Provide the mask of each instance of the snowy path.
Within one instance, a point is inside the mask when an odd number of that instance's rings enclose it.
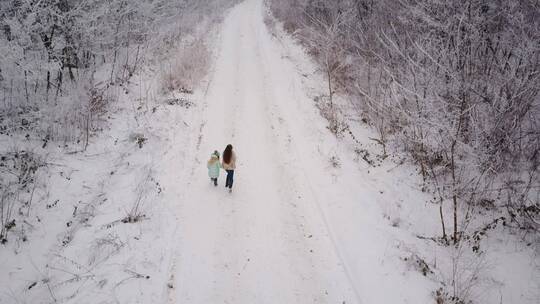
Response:
[[[209,88],[201,143],[196,161],[194,174],[184,199],[179,206],[178,256],[174,264],[175,290],[170,302],[186,303],[356,303],[357,299],[351,283],[324,225],[323,219],[313,206],[312,194],[301,195],[299,187],[309,190],[308,182],[300,180],[301,185],[297,188],[298,171],[289,165],[294,161],[286,151],[286,145],[295,139],[276,125],[301,122],[287,122],[280,111],[291,111],[279,107],[296,99],[291,90],[282,86],[287,83],[287,75],[281,67],[286,64],[280,54],[272,51],[274,43],[263,21],[262,1],[255,0],[245,2],[237,6],[224,22],[219,56],[213,78]],[[221,152],[228,143],[233,144],[238,156],[238,166],[235,176],[233,194],[225,193],[223,172],[216,189],[208,180],[205,167],[207,157],[215,148]]]

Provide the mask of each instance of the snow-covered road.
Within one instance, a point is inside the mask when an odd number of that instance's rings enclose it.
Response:
[[[320,217],[314,209],[304,210],[308,205],[313,204],[312,193],[304,194],[295,184],[303,173],[290,164],[295,160],[286,148],[295,140],[290,134],[281,132],[284,124],[301,122],[288,120],[281,113],[288,111],[287,117],[295,117],[294,107],[285,107],[295,101],[294,91],[289,88],[290,80],[284,59],[274,49],[274,43],[263,21],[262,1],[254,0],[239,4],[225,20],[221,36],[220,51],[207,95],[200,148],[194,165],[195,171],[187,193],[179,208],[178,255],[174,263],[175,291],[171,301],[178,303],[357,303],[356,296],[352,285]],[[232,195],[224,189],[224,175],[222,170],[218,187],[212,186],[206,174],[205,162],[214,149],[222,151],[228,143],[233,145],[238,156],[238,163]],[[303,188],[309,188],[308,181],[300,179]]]

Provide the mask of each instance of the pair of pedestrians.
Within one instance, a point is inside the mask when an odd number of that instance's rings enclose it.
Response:
[[[225,187],[229,189],[229,192],[232,192],[232,188],[234,175],[234,172],[236,168],[236,155],[233,149],[232,145],[228,144],[223,153],[223,159],[220,163],[220,156],[218,151],[214,151],[211,156],[207,163],[208,173],[209,177],[216,187],[218,185],[217,182],[219,175],[221,167],[227,172],[226,182]]]

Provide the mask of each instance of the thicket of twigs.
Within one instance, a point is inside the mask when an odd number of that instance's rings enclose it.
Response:
[[[165,59],[161,55],[172,49],[186,36],[191,34],[201,23],[217,17],[232,1],[158,0],[146,1],[110,0],[82,0],[68,1],[64,0],[22,1],[0,1],[0,132],[7,134],[23,129],[34,131],[43,141],[60,140],[70,143],[77,142],[84,146],[88,144],[89,133],[98,128],[94,124],[109,103],[115,100],[121,89],[147,60]]]
[[[485,0],[447,1],[338,0],[334,1],[312,0],[270,0],[269,5],[274,16],[300,41],[319,64],[328,82],[327,105],[335,112],[340,113],[334,104],[334,93],[350,97],[363,119],[374,127],[385,150],[387,145],[406,152],[418,167],[428,190],[434,194],[434,202],[440,204],[441,229],[436,238],[442,244],[457,244],[467,239],[477,247],[480,238],[497,225],[510,227],[531,243],[538,242],[540,225],[539,169],[540,155],[540,3],[532,0],[490,1]],[[470,225],[479,211],[487,211],[494,220],[484,227]],[[338,135],[346,129],[335,115],[326,115],[330,120],[329,128]]]
[[[540,220],[538,200],[540,148],[540,5],[534,1],[369,1],[271,0],[271,7],[275,16],[283,22],[285,29],[295,34],[320,64],[328,80],[328,104],[332,106],[334,93],[346,93],[361,110],[361,114],[379,133],[382,144],[392,143],[406,151],[417,164],[423,177],[436,191],[439,203],[463,204],[472,209],[493,205],[506,208],[511,216],[506,223],[520,228],[538,231]],[[451,232],[442,229],[442,237],[451,237],[454,243],[460,240],[459,222]]]

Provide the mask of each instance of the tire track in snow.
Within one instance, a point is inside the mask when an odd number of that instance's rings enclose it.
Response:
[[[298,165],[298,168],[302,173],[303,184],[307,185],[310,195],[309,195],[315,202],[317,208],[317,212],[321,222],[322,222],[334,253],[339,260],[342,268],[347,277],[349,285],[354,292],[357,303],[362,303],[360,294],[356,288],[346,262],[343,258],[336,241],[332,230],[329,224],[324,211],[322,207],[307,173],[304,167]],[[288,163],[292,163],[301,158],[299,150],[296,146],[296,142],[289,131],[288,120],[283,119],[283,115],[279,114],[281,110],[278,104],[274,104],[272,108],[274,112],[278,113],[279,122],[278,126],[282,125],[282,129],[288,140],[286,146],[290,152],[292,149],[293,155],[292,160]],[[290,84],[290,88],[288,91],[295,92],[288,99],[292,101],[296,99],[296,90],[295,83],[293,80]],[[270,95],[272,101],[277,99],[272,89],[273,85],[265,88],[267,93],[266,95]],[[263,48],[262,56],[262,62],[270,62],[268,55]],[[273,44],[275,41],[270,34],[261,36],[263,37],[259,39],[265,38],[269,40],[268,44]],[[264,71],[266,78],[273,82],[273,81],[267,67]],[[284,62],[289,59],[281,57]],[[280,48],[284,48],[283,44],[280,43]],[[276,52],[272,52],[272,55],[276,56]],[[281,56],[281,54],[277,52],[277,56]],[[293,64],[290,62],[286,62],[286,64]],[[265,31],[268,29],[264,29],[261,31]]]

